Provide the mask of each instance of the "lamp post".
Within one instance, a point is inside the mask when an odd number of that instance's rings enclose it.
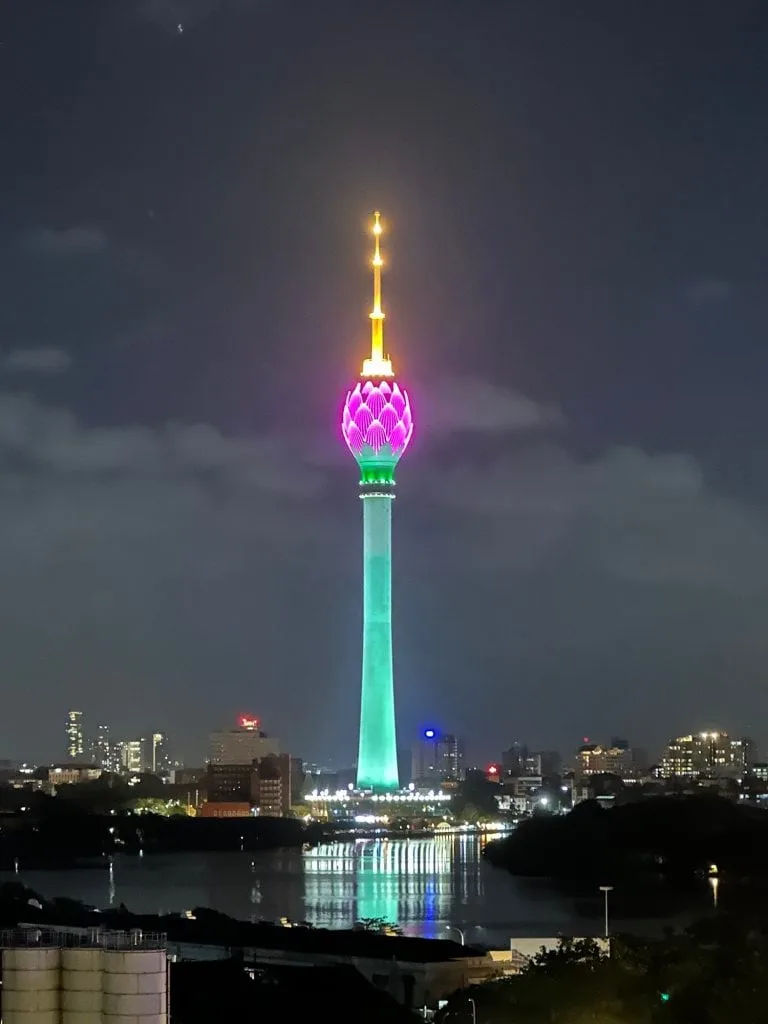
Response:
[[[476,1004],[474,999],[470,997],[468,1000],[470,1004],[472,1012],[472,1024],[477,1024]]]
[[[606,940],[609,938],[609,893],[613,890],[614,886],[600,886],[599,889],[604,895],[604,936]]]
[[[460,927],[448,925],[445,930],[452,931],[456,931],[460,934],[461,944],[463,947],[465,944],[465,933]]]

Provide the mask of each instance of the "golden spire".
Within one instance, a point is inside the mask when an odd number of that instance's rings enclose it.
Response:
[[[371,341],[371,358],[364,360],[363,368],[363,376],[374,377],[384,377],[393,376],[391,361],[384,356],[383,339],[383,323],[385,315],[381,307],[381,269],[383,265],[380,249],[380,238],[382,231],[380,211],[375,211],[373,229],[374,241],[374,253],[372,261],[374,290],[373,295],[373,308],[370,314],[372,336]]]

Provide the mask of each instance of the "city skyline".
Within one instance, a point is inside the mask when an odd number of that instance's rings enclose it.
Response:
[[[687,735],[669,735],[658,749],[646,748],[641,737],[574,737],[563,750],[535,746],[517,737],[500,751],[482,747],[482,757],[465,763],[466,736],[443,732],[432,725],[422,728],[416,736],[398,736],[397,752],[401,785],[406,781],[423,782],[436,775],[436,767],[442,763],[446,778],[458,778],[467,770],[475,772],[551,776],[587,769],[587,774],[621,771],[632,765],[634,772],[664,779],[669,773],[666,762],[680,760],[679,750],[698,744],[718,762],[731,756],[725,753],[713,756],[720,740],[725,748],[739,752],[745,763],[764,765],[766,755],[743,730],[730,733],[722,727],[690,728]],[[185,762],[169,758],[167,733],[149,729],[139,737],[125,738],[108,723],[93,724],[83,710],[69,710],[64,727],[65,763],[94,764],[111,771],[129,768],[125,754],[142,761],[150,772],[161,763],[164,768],[202,768],[209,762],[232,761],[223,749],[237,750],[241,745],[273,756],[284,746],[294,747],[290,736],[286,740],[263,731],[261,720],[251,713],[238,713],[228,722],[209,723],[209,731],[200,740],[196,754]],[[305,758],[301,750],[291,749],[287,756],[324,771],[359,775],[358,763],[337,761],[331,751],[317,763]],[[63,763],[56,750],[40,763]],[[388,789],[387,784],[371,784],[370,788]]]
[[[148,721],[166,724],[182,757],[191,757],[210,723],[249,707],[307,759],[355,759],[361,630],[359,510],[351,496],[350,459],[338,441],[339,403],[356,374],[370,277],[359,243],[368,211],[381,207],[388,219],[386,298],[394,312],[388,339],[427,430],[408,455],[407,500],[398,503],[393,605],[400,737],[415,737],[426,722],[467,736],[472,760],[520,735],[536,748],[570,749],[574,736],[636,735],[652,750],[693,726],[743,724],[762,749],[768,745],[768,476],[764,440],[768,423],[763,189],[768,153],[761,112],[768,97],[761,46],[764,35],[748,4],[727,10],[718,3],[562,5],[395,3],[384,8],[338,0],[288,9],[243,0],[61,4],[16,5],[3,31],[5,157],[0,168],[0,531],[0,666],[5,698],[0,755],[36,759],[60,748],[66,711],[80,707],[136,737]]]

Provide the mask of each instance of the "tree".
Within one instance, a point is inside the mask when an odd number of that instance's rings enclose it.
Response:
[[[155,797],[145,797],[134,800],[132,803],[133,812],[154,814],[164,816],[188,816],[187,806],[182,804],[177,800],[166,800]]]
[[[393,936],[402,934],[401,929],[396,925],[381,918],[364,918],[354,923],[353,930],[371,932]]]
[[[562,939],[555,949],[542,949],[517,976],[493,982],[455,994],[445,1010],[459,1013],[470,997],[475,1001],[478,1024],[506,1024],[512,1020],[517,1024],[653,1024],[653,1000],[648,989],[637,985],[635,977],[623,968],[620,963],[604,954],[598,944],[592,940]]]
[[[610,958],[591,940],[563,939],[554,950],[541,950],[517,976],[454,993],[445,1009],[450,1013],[465,1015],[470,997],[475,1003],[479,1024],[649,1024],[766,1024],[768,1001],[768,926],[760,909],[706,919],[685,930],[651,940],[632,938],[613,939]]]
[[[456,817],[463,822],[474,825],[489,820],[489,815],[481,811],[478,807],[471,803],[467,803]]]
[[[452,807],[456,818],[460,820],[466,820],[466,808],[472,807],[477,809],[477,813],[481,815],[487,820],[498,816],[498,804],[496,798],[500,792],[498,783],[488,781],[482,773],[467,774],[467,778],[460,784],[457,792],[452,802]]]
[[[681,880],[692,881],[712,863],[720,865],[721,873],[753,878],[768,875],[768,814],[708,794],[696,796],[653,797],[601,810],[596,801],[583,801],[565,816],[537,817],[522,822],[512,834],[485,846],[485,858],[517,875],[572,879],[599,885],[620,877],[626,880],[663,878],[676,884]]]
[[[308,803],[295,803],[290,809],[289,815],[294,818],[299,819],[303,819],[311,817],[312,809]]]

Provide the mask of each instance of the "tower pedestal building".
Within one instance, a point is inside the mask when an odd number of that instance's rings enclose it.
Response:
[[[360,469],[360,493],[363,509],[363,640],[360,727],[357,778],[357,788],[376,791],[396,789],[399,783],[394,700],[391,611],[391,511],[395,485],[395,468],[411,440],[413,421],[408,394],[395,381],[391,360],[384,354],[381,294],[381,273],[383,262],[380,250],[381,222],[377,211],[374,215],[373,308],[370,315],[372,336],[370,358],[365,359],[360,379],[347,394],[342,420],[344,438]]]

